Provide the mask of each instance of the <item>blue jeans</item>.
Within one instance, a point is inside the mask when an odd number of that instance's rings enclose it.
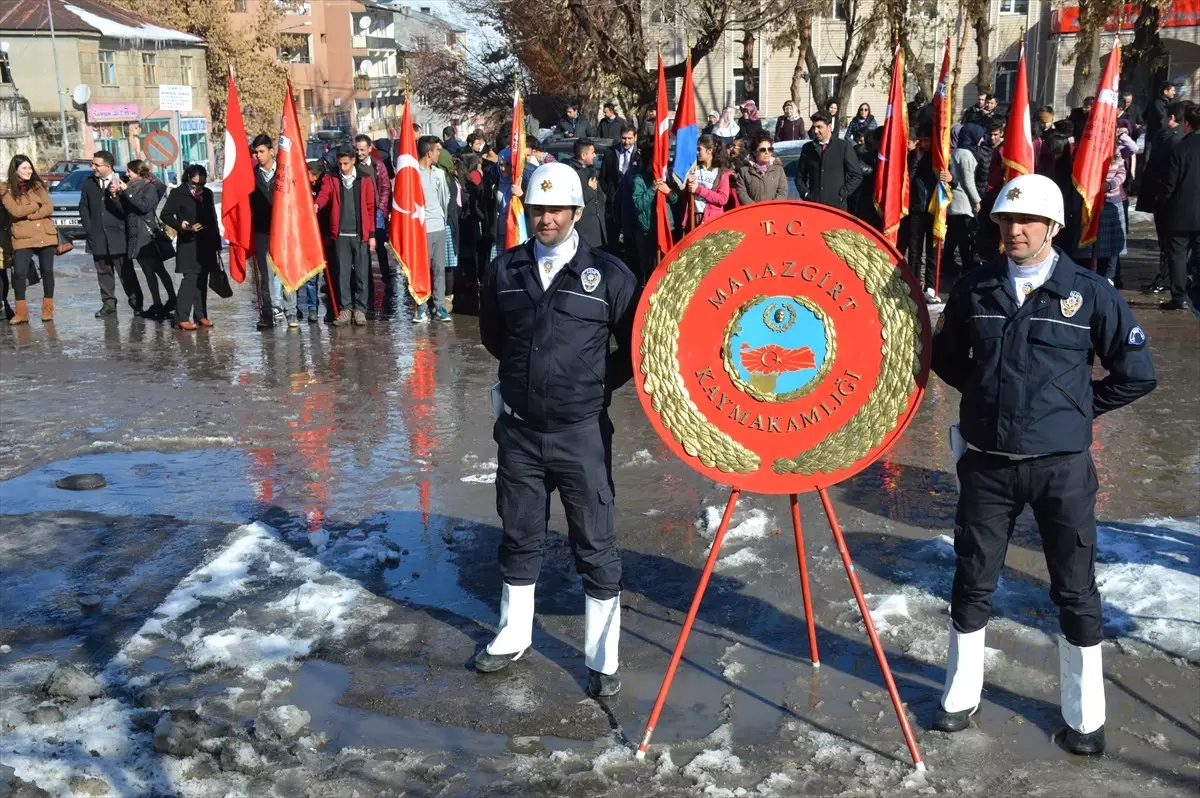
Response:
[[[309,310],[314,311],[318,309],[319,305],[319,282],[320,276],[315,276],[299,287],[296,293],[296,307],[297,311]]]

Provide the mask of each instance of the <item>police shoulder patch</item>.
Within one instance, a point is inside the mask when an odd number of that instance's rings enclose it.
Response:
[[[1135,325],[1130,330],[1127,337],[1127,345],[1134,347],[1139,347],[1145,344],[1147,339],[1143,330],[1139,325]]]
[[[590,293],[594,292],[599,285],[601,280],[601,274],[595,267],[588,267],[582,272],[581,277],[582,284],[585,292]]]
[[[1060,300],[1060,310],[1064,318],[1072,318],[1081,309],[1083,302],[1083,296],[1077,291],[1072,290],[1069,294],[1067,298]]]

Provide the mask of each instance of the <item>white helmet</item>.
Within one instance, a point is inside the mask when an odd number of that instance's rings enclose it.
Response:
[[[585,204],[579,175],[569,166],[563,163],[551,162],[540,165],[532,174],[525,200],[525,205],[530,206],[538,205],[542,206],[569,207],[583,208]]]
[[[1061,191],[1055,182],[1049,178],[1039,174],[1024,174],[1014,178],[1002,187],[991,212],[991,220],[999,221],[997,217],[1002,214],[1024,214],[1042,217],[1056,224],[1060,230],[1065,224],[1064,202]]]

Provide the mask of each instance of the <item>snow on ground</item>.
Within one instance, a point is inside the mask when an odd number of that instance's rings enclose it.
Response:
[[[465,468],[472,469],[474,473],[468,474],[460,478],[460,482],[471,484],[494,484],[496,479],[496,472],[498,465],[494,459],[481,461],[476,455],[468,454],[461,459]]]
[[[1097,583],[1102,597],[1107,637],[1117,637],[1148,653],[1156,652],[1195,661],[1200,659],[1200,520],[1152,519],[1130,522],[1111,522],[1098,526]],[[866,595],[875,628],[882,638],[911,639],[905,653],[927,662],[943,662],[954,557],[952,537],[942,534],[921,544],[887,576],[900,587],[894,592]],[[1046,582],[1005,571],[993,597],[995,615],[989,627],[1047,644],[1058,635],[1057,612],[1050,601]],[[838,623],[856,628],[862,623],[854,600],[844,601]],[[1001,652],[989,650],[990,663]]]
[[[725,536],[725,542],[753,540],[765,538],[775,527],[774,518],[759,508],[751,508],[744,510],[739,508],[735,512]],[[695,527],[706,538],[713,539],[723,516],[724,508],[719,506],[707,506],[695,520]]]
[[[635,467],[655,464],[656,460],[649,450],[642,449],[635,452],[626,463],[623,464],[623,467]]]
[[[182,677],[201,680],[208,671],[263,687],[258,696],[265,701],[288,681],[267,676],[274,669],[292,670],[317,647],[336,641],[358,628],[380,621],[387,612],[386,604],[354,582],[294,550],[262,524],[250,524],[232,532],[215,555],[184,578],[105,667],[99,680],[106,694],[90,702],[85,698],[47,708],[52,714],[35,719],[32,705],[55,662],[22,661],[0,673],[0,762],[14,768],[16,775],[56,794],[202,794],[209,789],[183,777],[185,761],[157,755],[150,727],[134,721],[148,710],[133,708],[122,699],[131,693],[168,685]],[[378,540],[357,541],[366,559],[375,559]],[[170,661],[171,668],[142,670],[149,658]],[[234,700],[248,691],[238,686],[228,691]],[[226,794],[232,785],[227,775],[217,794]]]

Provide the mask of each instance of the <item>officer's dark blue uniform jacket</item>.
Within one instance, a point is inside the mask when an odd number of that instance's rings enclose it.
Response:
[[[502,399],[528,426],[547,431],[597,416],[607,405],[612,392],[632,377],[631,338],[639,287],[633,274],[615,257],[591,248],[581,238],[574,258],[559,271],[547,291],[543,291],[530,239],[526,244],[504,252],[488,266],[486,283],[481,289],[480,322],[482,343],[499,361],[499,376]],[[610,352],[610,336],[615,337],[616,347]]]
[[[1059,259],[1049,279],[1018,307],[1004,259],[966,274],[953,289],[933,339],[932,368],[943,380],[961,392],[961,431],[966,441],[980,450],[1029,455],[1087,451],[1092,441],[1093,418],[1126,405],[1155,389],[1156,381],[1145,334],[1116,290],[1101,276],[1080,267],[1056,248]],[[1096,353],[1108,373],[1102,380],[1092,381],[1092,362]]]

